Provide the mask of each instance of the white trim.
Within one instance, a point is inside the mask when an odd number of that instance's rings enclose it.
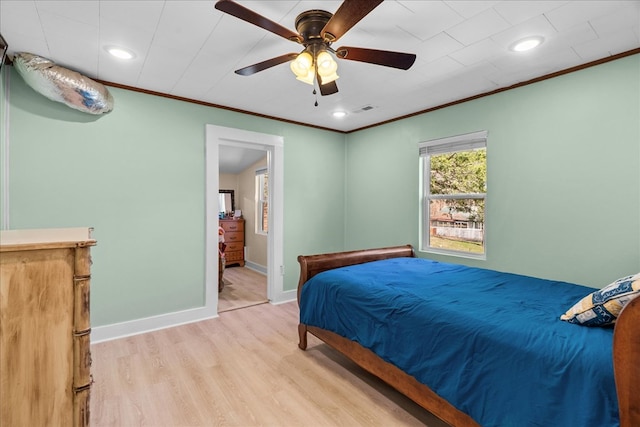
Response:
[[[473,141],[480,140],[486,141],[488,135],[488,131],[484,130],[469,133],[447,137],[433,139],[422,142],[419,143],[419,147],[427,147],[437,145],[451,144],[455,144],[463,142],[469,142]]]
[[[227,145],[237,147],[262,150],[267,151],[267,166],[270,179],[269,206],[269,232],[267,236],[267,298],[273,302],[282,302],[284,285],[283,274],[284,269],[283,242],[283,230],[284,160],[283,149],[284,141],[282,136],[266,134],[225,127],[210,125],[206,125],[206,166],[205,181],[206,196],[205,231],[206,235],[205,254],[205,260],[216,259],[218,251],[217,244],[218,203],[219,179],[218,151],[220,145]],[[205,305],[217,313],[218,297],[217,287],[218,267],[217,262],[205,262]]]
[[[297,288],[296,290],[292,290],[280,292],[277,296],[270,301],[273,305],[277,305],[297,300]]]
[[[486,199],[486,193],[457,193],[455,194],[429,194],[429,199],[434,200],[446,200],[450,199],[454,200],[469,199]]]
[[[3,160],[2,165],[3,172],[2,175],[2,224],[0,224],[0,229],[5,230],[10,229],[10,188],[9,184],[10,174],[10,91],[10,72],[5,65],[4,82],[4,92],[3,90],[4,98],[3,115],[2,120],[4,131],[4,135],[0,139]]]
[[[255,234],[265,236],[269,233],[263,230],[263,215],[264,203],[269,201],[269,190],[268,167],[263,167],[255,170],[255,196],[256,200],[255,213]],[[262,198],[264,182],[264,175],[267,175],[267,201]]]
[[[113,324],[92,328],[91,335],[91,342],[92,344],[126,337],[181,325],[205,320],[218,317],[217,313],[213,313],[205,307],[192,309],[159,315],[130,321]]]
[[[420,156],[426,156],[434,154],[440,154],[461,151],[467,151],[486,147],[488,131],[484,130],[460,135],[435,139],[418,143]]]
[[[247,260],[245,260],[245,267],[266,276],[267,274],[267,267]]]

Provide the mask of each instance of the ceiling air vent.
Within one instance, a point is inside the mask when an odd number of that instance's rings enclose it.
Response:
[[[355,113],[359,113],[369,111],[377,107],[370,105],[366,105],[364,106],[359,108],[353,111]]]

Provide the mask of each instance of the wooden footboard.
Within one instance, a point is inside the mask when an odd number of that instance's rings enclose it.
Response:
[[[478,425],[472,418],[457,409],[426,386],[393,365],[383,360],[369,350],[356,343],[327,330],[301,324],[298,326],[299,338],[299,347],[305,351],[307,344],[307,332],[311,333],[353,361],[364,369],[380,378],[430,412],[452,426],[477,427]],[[625,307],[616,324],[614,332],[614,372],[618,396],[621,427],[631,427],[640,426],[640,342],[640,298],[636,298]],[[415,253],[410,245],[392,247],[297,257],[301,268],[298,289],[298,302],[303,285],[315,275],[325,270],[377,260],[400,257],[414,257]]]
[[[614,330],[613,347],[614,371],[619,404],[620,426],[625,427],[640,426],[640,306],[640,297],[629,302],[622,311],[618,319]]]
[[[416,380],[413,376],[407,374],[402,370],[378,357],[375,353],[358,344],[332,332],[313,326],[299,325],[300,342],[299,347],[304,350],[307,344],[306,332],[308,332],[317,337],[336,350],[343,354],[365,370],[376,376],[442,420],[453,426],[462,427],[480,427],[469,415],[460,411],[440,397],[429,388]]]

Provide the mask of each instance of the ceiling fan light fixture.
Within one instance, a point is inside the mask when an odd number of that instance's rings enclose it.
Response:
[[[333,58],[326,50],[323,50],[318,53],[317,57],[318,71],[320,73],[324,72],[329,73],[337,71],[337,64]]]
[[[307,76],[311,71],[313,67],[313,58],[309,52],[303,51],[292,61],[290,66],[292,71],[298,78]]]
[[[314,85],[314,76],[313,72],[309,71],[306,75],[297,76],[296,79],[310,85]]]
[[[325,49],[317,55],[317,64],[318,74],[320,77],[321,83],[324,84],[332,82],[338,79],[339,77],[336,72],[338,67],[337,63],[329,53]]]

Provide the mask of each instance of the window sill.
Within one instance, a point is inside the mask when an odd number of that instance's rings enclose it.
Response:
[[[486,252],[481,254],[476,254],[468,252],[457,251],[441,249],[433,248],[422,248],[418,251],[421,253],[428,254],[433,254],[449,256],[459,258],[464,258],[478,260],[482,260],[482,261],[486,260]]]

